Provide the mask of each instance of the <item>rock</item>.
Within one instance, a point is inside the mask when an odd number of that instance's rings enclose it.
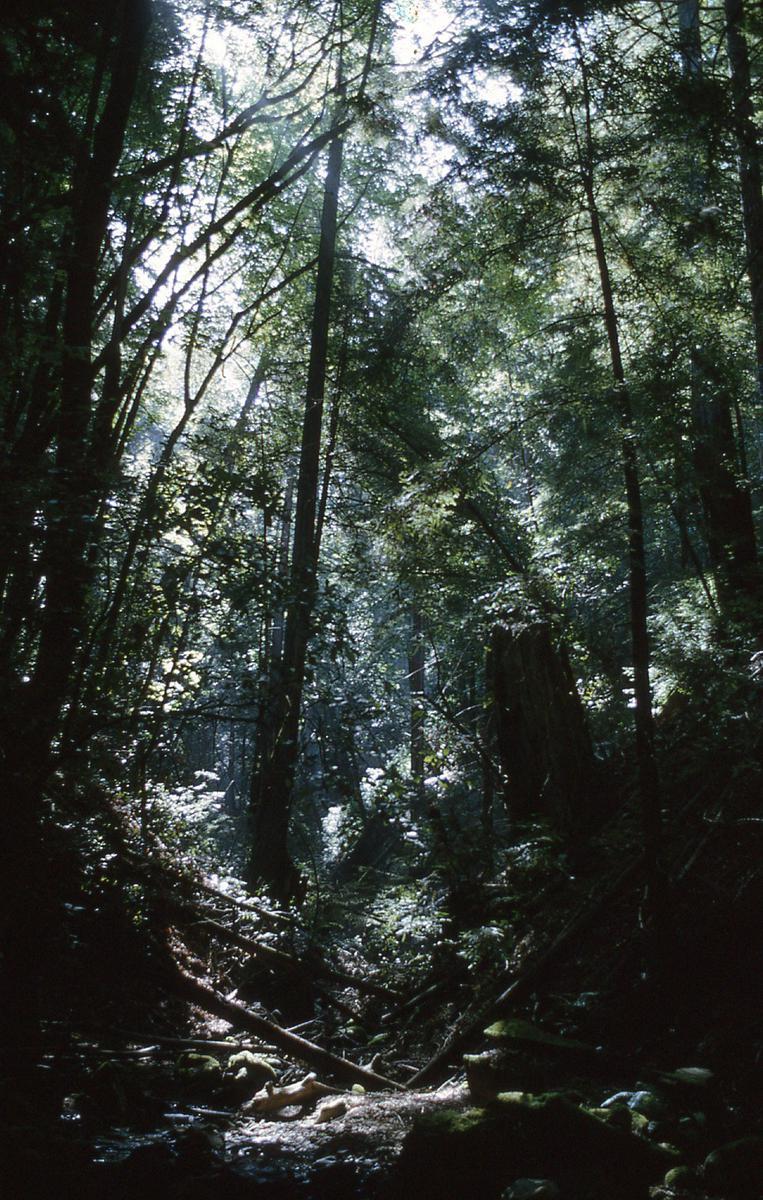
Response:
[[[648,1121],[656,1121],[665,1119],[669,1114],[669,1107],[662,1098],[653,1092],[645,1090],[640,1090],[632,1092],[620,1092],[603,1101],[601,1107],[605,1109],[624,1106],[633,1112],[642,1114]]]
[[[556,1052],[591,1055],[597,1054],[595,1048],[588,1044],[565,1036],[550,1032],[525,1020],[511,1019],[509,1020],[499,1020],[484,1030],[484,1034],[488,1039],[501,1046],[509,1044],[529,1044],[533,1047]]]
[[[316,1123],[324,1123],[335,1119],[346,1114],[347,1110],[347,1104],[343,1099],[339,1098],[325,1101],[317,1108],[314,1119]]]
[[[125,1161],[112,1168],[123,1187],[114,1186],[115,1180],[111,1180],[108,1190],[104,1189],[100,1194],[107,1195],[143,1196],[147,1197],[162,1194],[170,1196],[177,1182],[177,1159],[171,1147],[163,1140],[142,1145],[133,1150]]]
[[[705,1139],[707,1121],[704,1113],[693,1113],[681,1117],[678,1122],[678,1126],[673,1135],[680,1145],[686,1147],[695,1147]]]
[[[518,1179],[503,1194],[502,1200],[559,1200],[560,1194],[558,1186],[552,1180],[536,1179]]]
[[[268,1081],[277,1082],[277,1076],[272,1064],[265,1058],[248,1051],[244,1050],[230,1056],[227,1063],[225,1074],[227,1078],[231,1078],[238,1084],[246,1084],[248,1088],[258,1089]]]
[[[763,1192],[763,1137],[751,1136],[723,1145],[710,1153],[704,1161],[704,1179],[709,1190],[720,1195],[748,1198],[752,1200],[758,1200]]]
[[[389,1196],[416,1196],[418,1200],[472,1200],[476,1196],[492,1196],[519,1179],[544,1179],[551,1165],[562,1194],[607,1200],[645,1196],[648,1184],[662,1178],[668,1168],[677,1164],[677,1157],[626,1131],[613,1127],[560,1096],[535,1097],[519,1093],[501,1093],[494,1104],[486,1108],[434,1111],[421,1116],[405,1139]]]
[[[126,1122],[142,1115],[147,1103],[143,1078],[135,1066],[108,1059],[96,1068],[87,1081],[80,1106],[82,1113],[92,1120],[105,1123]]]
[[[672,1190],[681,1191],[691,1191],[698,1188],[699,1182],[695,1172],[688,1167],[684,1166],[679,1166],[672,1169],[665,1174],[664,1185]]]
[[[501,1050],[491,1050],[478,1055],[465,1055],[464,1060],[467,1082],[472,1098],[476,1104],[483,1105],[493,1102],[499,1093],[510,1091],[531,1091],[542,1090],[550,1081],[553,1074],[548,1065],[531,1055]]]
[[[624,1105],[616,1105],[609,1108],[587,1108],[586,1110],[592,1115],[614,1127],[630,1131],[634,1128],[634,1124],[633,1119],[635,1115]]]
[[[96,1106],[99,1114],[106,1120],[125,1119],[129,1107],[128,1088],[129,1073],[122,1064],[114,1061],[106,1061],[98,1066],[87,1081],[85,1094],[90,1104]]]
[[[190,1088],[195,1092],[208,1093],[216,1091],[222,1083],[222,1071],[218,1060],[212,1056],[193,1052],[185,1052],[178,1060],[177,1069],[179,1078]]]

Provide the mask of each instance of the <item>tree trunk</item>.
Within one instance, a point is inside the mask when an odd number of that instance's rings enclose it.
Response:
[[[424,727],[424,701],[426,681],[425,652],[423,637],[423,622],[420,610],[414,606],[411,615],[411,633],[408,656],[408,672],[410,703],[410,772],[411,780],[420,797],[423,796],[426,745]]]
[[[590,815],[594,772],[593,752],[583,710],[564,649],[556,646],[547,623],[523,621],[518,612],[492,630],[487,660],[488,684],[492,701],[493,720],[506,805],[511,820],[521,820],[540,814],[559,832],[568,836],[582,829]]]
[[[750,492],[744,476],[732,422],[732,400],[709,355],[697,346],[692,353],[691,373],[692,447],[693,467],[702,510],[706,548],[716,582],[720,611],[733,616],[740,601],[754,600],[759,587],[756,538]],[[727,32],[740,159],[740,173],[749,276],[752,289],[759,385],[763,379],[760,373],[763,362],[763,202],[761,198],[760,171],[750,97],[749,66],[745,42],[739,28],[742,11],[741,0],[726,0]],[[679,36],[683,73],[689,82],[701,81],[703,71],[698,0],[680,0],[678,11]],[[690,200],[694,215],[707,201],[704,171],[692,165],[690,177]],[[694,162],[698,161],[698,138],[688,147]]]
[[[756,357],[758,398],[763,401],[763,190],[761,174],[760,140],[754,117],[748,48],[743,30],[744,16],[744,0],[725,0],[726,34],[735,122],[735,130],[739,155],[739,174],[747,259],[746,265],[750,286]]]
[[[34,675],[7,709],[2,791],[4,808],[2,848],[0,852],[2,993],[0,1001],[0,1026],[12,1049],[34,1044],[38,986],[38,964],[44,952],[42,941],[53,914],[54,873],[47,859],[42,827],[43,793],[52,762],[52,749],[69,695],[75,657],[80,643],[88,588],[91,523],[99,501],[98,464],[87,463],[92,415],[92,348],[95,292],[101,251],[107,232],[111,191],[123,144],[151,16],[149,0],[126,0],[105,103],[94,134],[92,151],[73,186],[71,253],[67,272],[62,323],[63,343],[54,484],[47,519],[42,563],[45,597]]]
[[[621,459],[627,504],[628,526],[629,600],[634,693],[635,741],[645,850],[648,866],[649,888],[655,899],[660,890],[659,852],[661,837],[661,800],[654,746],[654,725],[650,679],[650,651],[647,620],[648,614],[648,594],[643,514],[632,402],[625,376],[612,286],[594,186],[593,149],[590,96],[586,66],[580,41],[576,33],[576,43],[582,76],[585,114],[585,131],[582,145],[575,125],[575,135],[578,148],[581,181],[587,208],[599,277],[605,327],[621,427]]]
[[[306,398],[297,489],[294,536],[290,577],[290,595],[284,630],[283,653],[280,664],[274,662],[275,688],[261,727],[251,791],[251,847],[246,879],[252,888],[264,883],[276,898],[287,901],[299,892],[301,886],[288,850],[288,827],[298,750],[301,705],[307,653],[316,593],[317,551],[316,524],[320,467],[320,452],[327,362],[343,141],[341,134],[331,142],[325,180]]]
[[[693,461],[704,520],[706,544],[718,591],[719,606],[723,613],[734,615],[745,600],[754,602],[760,589],[755,528],[750,492],[741,475],[729,397],[714,365],[695,350],[692,363],[694,379],[692,402],[693,424]]]

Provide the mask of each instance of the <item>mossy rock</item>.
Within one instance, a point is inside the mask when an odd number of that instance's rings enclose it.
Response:
[[[714,1072],[707,1068],[699,1067],[682,1067],[670,1072],[664,1073],[661,1077],[662,1081],[669,1086],[675,1086],[694,1093],[699,1092],[703,1093],[716,1086],[716,1078]]]
[[[522,1093],[502,1093],[490,1107],[461,1110],[437,1110],[420,1117],[407,1137],[392,1181],[389,1196],[414,1195],[420,1200],[472,1200],[472,1196],[493,1200],[517,1177],[554,1177],[565,1194],[597,1200],[610,1200],[613,1195],[634,1200],[646,1196],[648,1185],[662,1178],[669,1167],[676,1165],[676,1156],[602,1121],[561,1096],[536,1097]]]
[[[216,1091],[222,1083],[222,1071],[219,1061],[212,1056],[194,1052],[186,1052],[179,1057],[177,1065],[177,1072],[181,1081],[192,1091],[207,1093]]]
[[[628,1132],[641,1133],[645,1132],[648,1121],[639,1114],[633,1113],[624,1105],[617,1105],[610,1108],[596,1107],[586,1108],[587,1112],[611,1126]]]
[[[708,1155],[704,1163],[704,1176],[706,1185],[711,1192],[724,1196],[740,1197],[744,1200],[758,1200],[763,1193],[763,1137],[753,1136],[737,1140],[719,1147]]]
[[[673,1190],[681,1192],[688,1192],[697,1190],[699,1186],[699,1182],[695,1172],[686,1166],[679,1166],[672,1169],[666,1173],[664,1181],[665,1186]]]
[[[477,1055],[465,1055],[463,1060],[470,1093],[475,1104],[484,1105],[495,1100],[498,1094],[505,1091],[535,1091],[543,1089],[552,1081],[554,1073],[547,1062],[542,1061],[531,1055],[509,1051],[493,1050]]]
[[[535,1049],[545,1049],[549,1051],[589,1055],[596,1055],[595,1048],[584,1042],[548,1031],[527,1021],[519,1019],[498,1020],[483,1031],[487,1038],[500,1046],[507,1046],[513,1044],[530,1045]]]
[[[625,1106],[632,1112],[643,1115],[647,1121],[659,1121],[667,1119],[670,1114],[670,1106],[662,1096],[647,1089],[641,1089],[631,1092],[623,1092],[617,1093],[603,1102],[602,1107],[606,1109]]]
[[[265,1058],[250,1051],[243,1050],[230,1056],[227,1063],[225,1074],[237,1083],[252,1086],[255,1090],[261,1087],[268,1081],[277,1082],[277,1076],[272,1064]]]

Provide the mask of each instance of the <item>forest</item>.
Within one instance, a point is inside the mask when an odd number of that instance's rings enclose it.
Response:
[[[0,1190],[12,1200],[684,1200],[760,1200],[763,1195],[763,182],[763,8],[751,0],[8,0],[0,20],[0,659]]]

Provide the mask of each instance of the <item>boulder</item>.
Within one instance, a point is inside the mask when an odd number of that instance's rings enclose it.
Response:
[[[608,1124],[560,1096],[533,1096],[521,1093],[502,1093],[490,1107],[461,1110],[437,1110],[421,1116],[405,1139],[389,1196],[415,1195],[418,1200],[471,1200],[475,1196],[491,1200],[518,1179],[545,1179],[551,1169],[563,1194],[611,1200],[613,1195],[631,1200],[646,1198],[648,1185],[662,1178],[668,1168],[677,1164],[676,1155]]]
[[[699,1182],[695,1172],[686,1166],[679,1166],[672,1169],[666,1173],[664,1183],[666,1187],[672,1190],[680,1192],[690,1192],[698,1189]]]
[[[204,1095],[214,1094],[219,1088],[222,1083],[222,1072],[219,1061],[212,1056],[194,1052],[186,1052],[179,1057],[177,1065],[178,1077],[192,1093]]]
[[[618,1107],[626,1107],[633,1112],[639,1113],[649,1121],[658,1121],[666,1119],[670,1113],[670,1107],[662,1097],[654,1092],[642,1089],[631,1092],[619,1092],[603,1101],[601,1107],[607,1109]]]
[[[228,1060],[225,1071],[226,1081],[234,1082],[247,1090],[257,1090],[269,1081],[277,1082],[277,1075],[271,1063],[266,1058],[245,1050],[231,1055]]]
[[[530,1054],[495,1049],[476,1055],[465,1055],[464,1060],[467,1082],[472,1098],[477,1105],[484,1105],[493,1102],[499,1093],[509,1091],[535,1091],[547,1088],[554,1074],[547,1063]]]
[[[763,1193],[763,1136],[750,1136],[728,1143],[711,1152],[704,1161],[704,1178],[710,1192],[727,1197],[739,1197],[745,1200],[758,1200]]]
[[[530,1045],[535,1050],[544,1050],[555,1053],[570,1054],[576,1056],[596,1056],[596,1051],[593,1046],[569,1037],[551,1032],[523,1019],[506,1019],[495,1022],[484,1031],[486,1037],[501,1047]]]

